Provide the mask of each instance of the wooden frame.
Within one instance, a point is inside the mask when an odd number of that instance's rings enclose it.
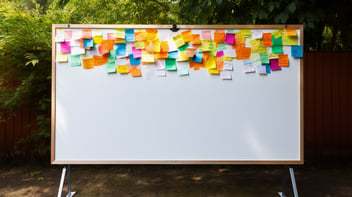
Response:
[[[171,29],[173,25],[95,25],[73,24],[53,24],[52,27],[52,90],[51,123],[51,164],[195,164],[199,165],[210,164],[278,164],[304,164],[304,119],[303,115],[304,110],[303,79],[303,58],[300,59],[300,161],[288,161],[284,160],[276,161],[213,161],[199,161],[195,160],[179,161],[166,160],[154,161],[132,161],[93,161],[55,161],[55,143],[56,97],[56,45],[55,41],[56,29],[106,29],[115,28],[148,29]],[[182,29],[283,29],[287,28],[298,29],[300,30],[300,45],[303,45],[303,25],[298,25],[293,25],[177,25],[177,28]]]

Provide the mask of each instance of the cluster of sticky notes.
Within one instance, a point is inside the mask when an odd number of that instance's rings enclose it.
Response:
[[[179,76],[189,75],[189,69],[199,70],[202,68],[212,75],[220,75],[221,79],[232,79],[233,63],[235,59],[243,62],[243,71],[246,73],[256,72],[260,74],[268,74],[275,70],[281,70],[281,67],[285,67],[289,66],[289,55],[283,53],[283,46],[287,45],[291,46],[291,56],[296,58],[303,57],[303,51],[302,46],[298,45],[298,38],[296,29],[280,29],[270,32],[266,32],[258,30],[252,32],[250,29],[230,30],[183,30],[176,32],[154,29],[114,29],[109,31],[96,29],[76,29],[72,30],[68,29],[57,29],[55,37],[57,44],[56,62],[64,63],[68,63],[72,66],[81,66],[85,69],[92,69],[98,66],[105,66],[106,73],[111,73],[128,74],[133,77],[138,77],[142,76],[142,66],[153,66],[156,70],[147,72],[147,78],[151,78],[157,76],[166,76],[166,71],[177,72]]]

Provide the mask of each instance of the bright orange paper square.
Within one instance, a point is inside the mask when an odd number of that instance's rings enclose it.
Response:
[[[214,35],[214,41],[218,44],[224,43],[225,37],[225,33],[223,32],[215,32]]]
[[[285,35],[288,36],[297,36],[297,34],[296,29],[285,29]]]
[[[129,74],[133,77],[140,77],[141,75],[141,69],[135,68],[131,68],[133,69],[129,70]]]
[[[236,50],[237,54],[237,58],[238,60],[242,60],[249,59],[251,55],[251,48],[249,47],[243,47],[241,48],[240,48]]]
[[[271,35],[273,34],[269,33],[263,33],[262,40],[263,46],[266,47],[271,47],[272,45],[272,39]]]
[[[186,42],[192,41],[193,38],[191,30],[188,30],[181,33],[182,35],[182,37],[185,43]]]
[[[135,34],[135,41],[145,41],[146,39],[146,32],[137,32],[133,33]]]
[[[160,52],[168,52],[169,50],[169,48],[168,41],[164,41],[160,43]]]
[[[113,50],[113,46],[114,42],[113,40],[103,40],[101,44],[103,49],[106,50]]]
[[[86,69],[93,69],[94,67],[94,59],[93,58],[90,58],[86,59],[82,59],[83,68]]]
[[[93,56],[94,62],[94,66],[100,66],[106,64],[108,61],[108,55],[98,56],[99,55],[95,55]]]
[[[279,58],[278,60],[279,66],[284,67],[290,66],[289,65],[288,55],[286,54],[279,54]]]
[[[192,39],[191,44],[201,44],[200,38],[200,34],[192,34]]]

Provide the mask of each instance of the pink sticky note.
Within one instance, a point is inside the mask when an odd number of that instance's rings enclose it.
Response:
[[[201,36],[202,34],[202,40],[212,40],[211,35],[211,31],[202,31]]]
[[[270,68],[272,71],[277,70],[281,70],[281,68],[278,63],[278,59],[270,59]]]
[[[220,57],[224,55],[224,52],[222,51],[218,51],[217,54],[218,57]]]
[[[133,58],[140,58],[142,53],[142,50],[141,49],[137,49],[134,47],[132,47]]]
[[[60,45],[60,52],[63,53],[70,53],[71,51],[70,42],[61,42]]]
[[[65,41],[70,40],[71,40],[72,36],[72,31],[64,31],[64,39]]]
[[[230,33],[226,33],[225,36],[225,41],[223,41],[227,44],[234,44],[235,38],[235,34]]]

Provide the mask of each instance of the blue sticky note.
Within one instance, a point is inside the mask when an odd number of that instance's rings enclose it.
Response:
[[[270,64],[263,64],[261,65],[266,67],[266,72],[267,74],[271,74],[271,71]]]
[[[84,48],[89,47],[93,47],[93,39],[83,39],[83,46]]]
[[[303,57],[303,50],[302,46],[298,45],[299,46],[292,45],[291,48],[291,56],[294,57]]]
[[[114,62],[109,62],[105,64],[105,69],[106,73],[116,73],[116,67]]]
[[[132,66],[133,65],[139,65],[141,63],[140,58],[133,58],[133,54],[129,54],[130,65]]]
[[[193,62],[202,63],[202,52],[201,51],[197,51],[192,59]]]
[[[121,43],[121,44],[114,45],[116,46],[116,55],[124,55],[122,56],[126,55],[126,44],[125,43]]]
[[[126,28],[125,33],[126,42],[135,42],[134,31],[134,29],[127,29]]]
[[[171,51],[173,52],[168,52],[168,59],[177,59],[178,57],[178,51]]]

